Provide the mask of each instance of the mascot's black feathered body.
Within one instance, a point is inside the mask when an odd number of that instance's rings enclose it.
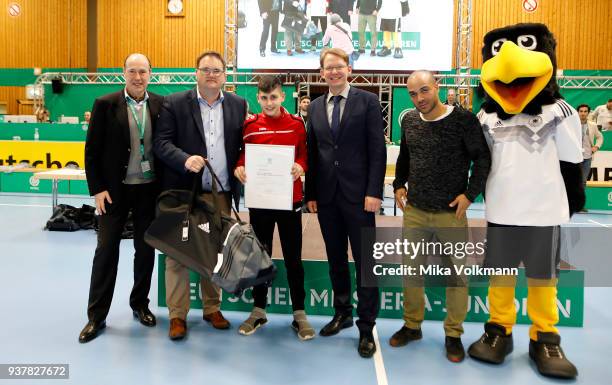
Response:
[[[527,312],[531,320],[529,353],[541,374],[554,377],[573,378],[577,376],[577,369],[565,356],[560,346],[560,337],[555,326],[558,321],[558,310],[556,304],[556,287],[558,274],[560,225],[569,221],[569,217],[584,206],[585,197],[581,180],[582,144],[582,131],[577,112],[562,99],[556,80],[556,40],[544,24],[518,24],[489,31],[484,38],[480,91],[484,93],[484,102],[478,116],[491,150],[492,164],[485,191],[486,215],[488,225],[486,265],[490,267],[517,267],[523,262],[528,286]],[[485,334],[469,348],[468,353],[478,360],[500,364],[513,348],[512,327],[516,321],[516,310],[514,302],[515,276],[493,275],[490,279],[489,296],[490,318],[485,327]]]

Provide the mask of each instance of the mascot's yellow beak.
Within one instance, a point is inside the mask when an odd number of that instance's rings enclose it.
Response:
[[[524,108],[548,83],[552,76],[553,66],[549,56],[542,52],[532,51],[519,47],[511,41],[505,41],[497,55],[483,63],[481,74],[481,81],[485,90],[503,109],[508,114],[520,114]]]

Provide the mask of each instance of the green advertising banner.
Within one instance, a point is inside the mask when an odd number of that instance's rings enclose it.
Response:
[[[34,68],[0,68],[0,86],[24,86],[36,83],[37,76],[34,73]],[[86,72],[86,68],[43,68],[41,72],[63,72],[65,73]]]
[[[401,32],[402,50],[419,50],[421,47],[421,32]],[[280,31],[277,36],[276,44],[276,48],[280,50],[285,50],[285,45],[284,32]],[[355,50],[359,50],[359,34],[355,31],[351,31],[353,46]],[[382,32],[378,32],[375,50],[381,49],[384,45],[383,34]],[[367,31],[365,33],[365,39],[366,43],[365,50],[369,51],[373,49],[371,46],[370,41],[371,32]],[[301,39],[301,47],[306,50],[311,48],[311,39]],[[316,40],[316,49],[324,49],[322,41],[323,33],[320,33],[320,35]]]
[[[575,270],[567,270],[561,272],[558,288],[558,297],[557,304],[559,311],[559,326],[583,326],[584,288],[584,272]],[[333,295],[328,273],[327,261],[308,261],[303,261],[305,273],[305,288],[306,292],[305,311],[311,315],[333,315]],[[268,293],[268,311],[272,313],[290,314],[292,310],[284,263],[279,260],[274,260],[278,273]],[[487,287],[481,284],[470,288],[467,322],[484,322],[488,321]],[[401,288],[381,288],[379,317],[397,319],[402,317],[403,292]],[[445,316],[445,287],[427,287],[426,291],[425,306],[425,319],[430,320],[443,320]],[[250,288],[239,297],[222,293],[222,309],[226,310],[250,312],[252,308],[252,298]],[[529,324],[526,305],[527,291],[523,269],[519,269],[520,273],[516,290],[517,322],[521,324]],[[158,261],[158,305],[166,308],[165,271],[165,256],[159,254]],[[198,275],[190,271],[190,290],[191,308],[200,309],[202,305]],[[351,274],[354,274],[354,263],[350,263]],[[353,287],[354,303],[357,298]]]
[[[52,190],[52,180],[41,180],[33,177],[34,173],[30,172],[2,172],[0,175],[0,192],[7,192],[32,193],[46,193],[50,194]],[[65,194],[69,193],[69,185],[68,181],[58,181],[58,192],[61,194]]]
[[[93,103],[96,98],[109,93],[115,92],[123,88],[119,85],[99,85],[66,84],[62,94],[53,94],[49,86],[45,86],[45,105],[51,113],[51,120],[58,120],[60,115],[82,117],[85,111],[91,111]],[[257,113],[262,111],[257,101],[257,87],[254,85],[239,85],[235,88],[237,94],[247,99],[251,111]],[[194,85],[152,84],[148,88],[149,91],[163,95],[165,95],[190,89],[196,87]],[[283,86],[283,90],[286,94],[286,98],[283,106],[291,113],[295,113],[296,109],[296,103],[293,94],[295,87],[289,86]]]
[[[88,124],[66,124],[44,123],[0,123],[0,140],[29,140],[52,141],[85,141],[88,127]],[[38,139],[35,138],[38,133]]]
[[[106,94],[122,90],[124,87],[118,84],[65,84],[61,94],[55,94],[52,92],[51,85],[45,85],[44,96],[45,94],[45,106],[50,112],[51,116],[51,120],[57,121],[60,115],[71,116],[76,116],[82,119],[84,111],[91,111],[95,99]],[[152,84],[147,89],[152,92],[163,95],[186,90],[195,87],[192,85]]]
[[[612,151],[612,131],[604,131],[602,132],[603,138],[603,144],[600,148],[601,151]]]
[[[585,208],[591,210],[612,210],[612,187],[587,187],[586,192],[586,199]]]

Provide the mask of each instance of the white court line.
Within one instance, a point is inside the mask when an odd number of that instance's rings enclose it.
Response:
[[[376,351],[373,357],[375,365],[376,374],[377,380],[377,385],[388,385],[387,374],[384,365],[380,344],[376,326],[374,326],[373,331],[373,335],[376,347]]]
[[[27,204],[20,204],[4,203],[0,203],[0,206],[22,207],[38,207],[49,208],[52,206],[50,205],[45,205]]]
[[[310,220],[310,217],[312,216],[305,216],[306,218],[305,223],[303,223],[302,228],[302,234],[304,234],[306,228]],[[303,215],[302,218],[304,217]]]
[[[598,222],[591,219],[588,219],[588,221],[590,221],[592,223],[608,228],[609,226],[610,225],[603,224]]]

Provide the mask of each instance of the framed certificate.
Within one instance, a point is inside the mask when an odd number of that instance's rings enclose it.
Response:
[[[252,208],[286,210],[291,210],[293,203],[293,179],[291,172],[295,157],[295,146],[275,145],[245,144],[245,169],[246,173],[245,194],[245,207]]]

